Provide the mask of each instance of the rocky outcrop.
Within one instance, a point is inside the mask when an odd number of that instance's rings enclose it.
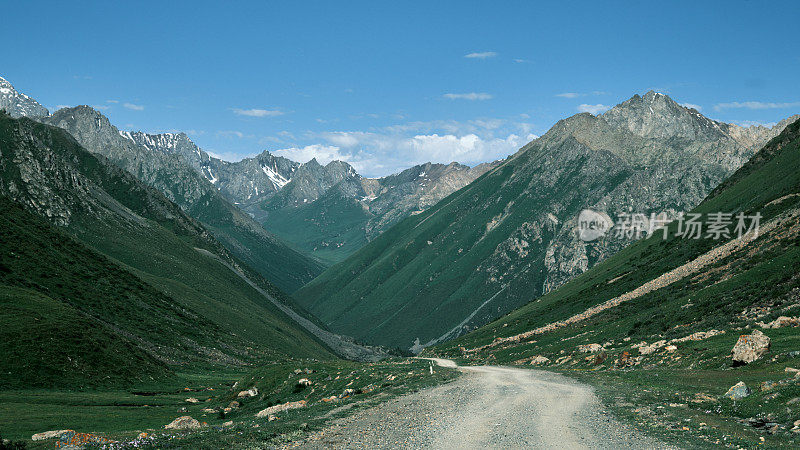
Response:
[[[165,429],[172,430],[192,430],[202,428],[202,424],[198,421],[190,416],[183,416],[178,418],[177,418],[170,423],[164,426]]]
[[[28,96],[19,92],[4,78],[0,77],[0,110],[5,110],[10,116],[15,118],[24,117],[45,117],[49,115],[49,111],[35,100]]]
[[[768,323],[760,323],[761,328],[770,329],[788,327],[795,327],[800,326],[800,317],[793,317],[781,316],[776,319]]]
[[[265,198],[283,188],[293,176],[300,164],[285,158],[275,156],[266,151],[254,157],[246,158],[236,162],[228,162],[212,156],[201,149],[184,133],[149,134],[141,132],[122,131],[120,134],[135,143],[160,153],[176,155],[186,162],[218,189],[228,199],[238,204],[243,204]]]
[[[595,353],[599,352],[603,350],[603,348],[600,344],[594,343],[591,344],[581,345],[578,346],[578,351],[582,353]]]
[[[237,395],[237,398],[243,398],[254,397],[258,395],[258,388],[254,387],[247,390],[240,391]]]
[[[731,353],[734,364],[747,364],[757,360],[763,356],[770,349],[770,338],[760,331],[756,329],[752,334],[746,335],[741,335],[734,346]]]
[[[31,436],[31,441],[38,441],[51,439],[58,438],[63,435],[75,431],[66,429],[64,430],[54,430],[37,433]]]
[[[289,410],[301,408],[305,407],[307,403],[306,400],[299,400],[301,401],[289,402],[269,407],[258,412],[256,415],[257,418],[261,418],[268,417],[277,413],[282,412]]]

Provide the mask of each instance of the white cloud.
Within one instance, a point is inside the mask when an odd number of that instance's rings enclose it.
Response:
[[[471,93],[447,93],[443,95],[443,97],[452,100],[460,99],[473,101],[478,100],[487,100],[493,98],[492,94],[485,93],[477,93],[473,92]]]
[[[92,105],[92,109],[93,108],[97,110],[106,110],[110,109],[110,106],[106,105]]]
[[[285,114],[281,111],[277,110],[255,109],[248,109],[232,108],[233,112],[237,115],[252,117],[270,117],[279,116]]]
[[[733,121],[734,124],[744,127],[757,126],[761,126],[771,128],[778,124],[775,122],[766,122],[746,120],[744,121]]]
[[[117,100],[107,100],[106,102],[108,103],[117,104],[120,102]]]
[[[497,56],[497,53],[492,51],[488,51],[486,52],[474,52],[467,54],[463,57],[473,59],[483,59],[492,58]]]
[[[242,138],[246,135],[240,131],[232,130],[224,130],[222,131],[217,131],[216,134],[219,137],[229,137],[227,138],[233,137]]]
[[[352,165],[364,176],[383,176],[403,170],[411,166],[427,162],[446,163],[456,161],[464,164],[473,165],[506,157],[537,136],[529,133],[522,135],[511,133],[496,137],[482,137],[474,133],[461,134],[437,133],[407,135],[391,133],[355,131],[351,132],[334,132],[322,133],[316,137],[326,140],[326,144],[318,144],[301,147],[294,147],[272,152],[303,163],[315,157],[322,165],[334,159],[346,161]],[[485,125],[492,121],[487,120]]]
[[[310,161],[312,159],[316,159],[319,163],[324,165],[334,160],[352,161],[353,155],[347,152],[343,152],[339,147],[321,144],[315,144],[302,147],[295,147],[277,150],[270,153],[303,163]]]
[[[702,108],[700,105],[690,103],[681,103],[681,105],[685,107],[690,109],[694,109],[701,112]]]
[[[532,61],[525,59],[519,58],[515,58],[513,61],[516,63],[529,63]]]
[[[126,103],[123,104],[123,107],[130,110],[140,111],[144,110],[144,106],[126,102]]]
[[[605,111],[611,107],[601,104],[592,105],[590,104],[582,104],[578,106],[578,111],[583,112],[587,112],[596,115]]]
[[[580,97],[583,97],[591,95],[595,96],[608,95],[608,92],[604,91],[593,91],[590,93],[566,92],[557,94],[554,96],[558,97],[572,99]]]
[[[716,111],[720,111],[724,109],[736,108],[757,109],[776,109],[791,108],[800,106],[800,102],[787,102],[781,103],[753,101],[747,101],[745,102],[736,102],[720,103],[715,105],[714,108]]]
[[[352,147],[358,144],[359,140],[351,133],[343,132],[332,132],[328,133],[324,133],[323,137],[334,145],[342,147]]]

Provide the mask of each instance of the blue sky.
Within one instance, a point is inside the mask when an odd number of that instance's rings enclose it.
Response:
[[[51,109],[63,105],[90,104],[102,110],[119,128],[152,132],[184,130],[204,149],[231,161],[267,150],[304,162],[315,155],[322,163],[334,158],[348,160],[365,176],[381,176],[424,161],[476,163],[504,157],[561,119],[585,109],[595,113],[651,88],[693,105],[710,118],[743,124],[772,123],[800,110],[800,59],[796,29],[800,14],[800,2],[661,2],[646,6],[645,2],[393,2],[372,0],[363,2],[3,2],[0,39],[5,44],[0,59],[0,75]]]

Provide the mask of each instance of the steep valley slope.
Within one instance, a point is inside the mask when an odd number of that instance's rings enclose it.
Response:
[[[694,110],[681,106],[667,96],[652,91],[642,96],[637,95],[597,117],[584,112],[559,122],[546,133],[473,182],[422,213],[401,221],[343,262],[331,268],[295,294],[298,301],[336,331],[372,342],[408,348],[418,339],[416,350],[460,335],[557,288],[628,245],[637,238],[606,236],[591,242],[583,242],[575,232],[578,215],[585,207],[617,219],[622,213],[663,214],[667,219],[696,206],[708,193],[749,158],[789,122],[785,121],[771,129],[764,127],[744,128],[711,120]]]
[[[112,383],[164,373],[181,366],[242,366],[258,361],[282,360],[288,357],[334,358],[333,353],[258,291],[263,290],[299,312],[304,310],[225,248],[203,225],[185,214],[180,207],[101,156],[86,151],[64,130],[27,119],[14,119],[0,112],[0,186],[4,225],[1,274],[4,333],[21,332],[4,340],[4,355],[18,355],[2,373],[1,385],[74,386]],[[21,375],[37,368],[49,368],[34,377]],[[247,282],[228,267],[246,275]],[[141,364],[141,373],[130,368]]]
[[[483,363],[525,365],[565,371],[602,388],[609,400],[640,423],[682,435],[692,434],[712,444],[726,443],[731,446],[797,446],[800,393],[798,370],[800,335],[800,277],[796,271],[800,264],[800,119],[789,126],[704,199],[694,211],[707,225],[717,212],[761,216],[758,229],[739,237],[736,218],[724,228],[730,235],[717,240],[704,233],[700,239],[677,236],[679,220],[669,225],[666,240],[660,233],[629,246],[563,286],[473,332],[424,351],[477,364]]]

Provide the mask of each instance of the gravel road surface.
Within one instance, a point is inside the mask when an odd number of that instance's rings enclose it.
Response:
[[[663,444],[644,436],[613,418],[603,407],[591,388],[561,375],[543,371],[490,366],[459,367],[465,373],[454,382],[409,394],[335,421],[328,427],[299,445],[303,448],[425,448],[448,449],[491,448],[591,448],[614,449],[637,448],[668,448]],[[440,366],[457,367],[450,360],[435,360]]]

